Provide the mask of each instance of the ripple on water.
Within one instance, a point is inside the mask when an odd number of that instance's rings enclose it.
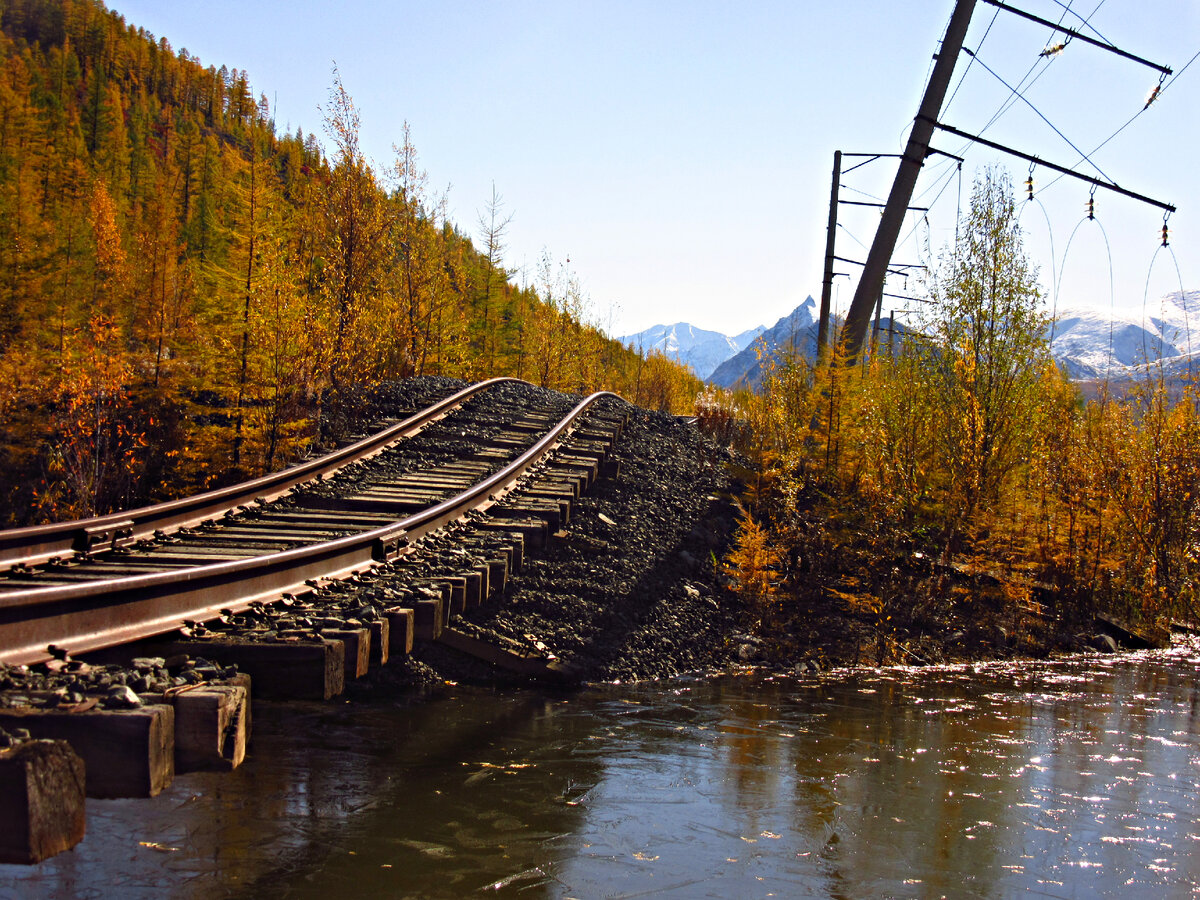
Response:
[[[126,896],[328,897],[332,895],[454,897],[482,892],[504,896],[903,896],[1074,897],[1190,894],[1200,887],[1200,656],[1194,644],[1160,653],[906,669],[844,670],[824,676],[759,676],[603,687],[564,697],[459,690],[425,706],[268,707],[256,712],[253,757],[243,769],[226,776],[186,776],[158,798],[136,804],[92,803],[87,838],[78,849],[33,871],[0,866],[0,881],[30,895],[80,895],[79,885],[119,885]]]

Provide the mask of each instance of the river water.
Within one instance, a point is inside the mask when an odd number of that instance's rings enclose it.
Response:
[[[0,896],[160,897],[671,897],[1179,897],[1200,895],[1200,653],[1193,644],[1166,652],[946,668],[859,670],[804,677],[748,675],[595,688],[577,694],[501,693],[452,686],[426,703],[259,704],[255,711],[253,757],[235,773],[186,775],[153,801],[89,801],[88,837],[76,850],[33,868],[0,866]]]

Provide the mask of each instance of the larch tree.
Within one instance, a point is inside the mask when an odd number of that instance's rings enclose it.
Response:
[[[1025,256],[1009,175],[990,167],[975,179],[968,215],[957,244],[944,255],[931,286],[933,320],[930,326],[937,343],[929,357],[945,414],[941,418],[941,467],[949,475],[948,502],[952,517],[951,532],[998,499],[1005,481],[1026,458],[1038,416],[1041,374],[1050,356],[1046,333],[1049,317],[1043,312],[1035,268]]]
[[[512,219],[512,214],[504,215],[504,201],[493,183],[491,196],[483,212],[479,213],[479,234],[483,245],[484,267],[479,304],[482,320],[478,352],[480,361],[489,375],[493,372],[495,361],[499,315],[493,308],[502,298],[507,279],[502,267],[507,228]]]
[[[348,378],[353,381],[363,367],[379,335],[359,321],[367,300],[378,292],[386,260],[388,223],[380,191],[373,172],[362,152],[359,141],[359,114],[335,67],[328,107],[324,110],[326,130],[337,149],[325,186],[324,205],[326,232],[323,277],[326,294],[331,303],[333,320],[332,337],[328,367],[330,384],[336,389]]]

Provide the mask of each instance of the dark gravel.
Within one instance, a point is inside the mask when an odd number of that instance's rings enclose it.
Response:
[[[571,521],[546,547],[528,554],[523,571],[511,580],[505,597],[455,619],[454,627],[480,637],[497,636],[502,644],[512,639],[527,647],[540,643],[584,680],[642,680],[724,668],[737,659],[737,645],[732,638],[745,616],[740,601],[721,587],[717,568],[734,526],[727,452],[702,436],[694,426],[667,414],[643,410],[618,401],[607,401],[629,413],[626,431],[613,456],[620,464],[618,475],[600,479],[573,510]],[[507,680],[503,673],[439,645],[422,645],[406,669],[389,666],[384,677],[394,680],[403,670],[410,680]],[[388,416],[389,405],[424,390],[420,378],[378,391],[375,402],[363,402],[359,417]],[[545,397],[549,392],[528,385],[505,387],[506,401]],[[437,386],[444,394],[456,389],[442,378]],[[579,399],[558,394],[564,409]]]

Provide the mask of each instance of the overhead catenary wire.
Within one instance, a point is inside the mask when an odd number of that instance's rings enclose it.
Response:
[[[1012,13],[1020,17],[1051,27],[1068,35],[1122,57],[1165,73],[1170,75],[1170,69],[1120,49],[1110,42],[1097,40],[1089,37],[1076,30],[1063,27],[1060,20],[1058,24],[1053,23],[1025,11],[1009,5],[1001,0],[982,0],[984,2]]]
[[[1093,155],[1113,140],[1129,127],[1133,122],[1147,111],[1148,105],[1139,110],[1107,138],[1095,147],[1091,152]],[[1159,99],[1200,56],[1200,51],[1197,51],[1185,65],[1180,69],[1167,81],[1161,85],[1157,99]],[[1047,189],[1055,184],[1064,177],[1066,177],[1066,173],[1062,173],[1047,183],[1043,190]],[[1077,166],[1083,159],[1079,159],[1071,168]]]
[[[1000,105],[977,134],[983,135],[993,126],[1012,108],[1021,93],[1030,90],[1047,71],[1057,56],[1038,56],[1031,65]],[[1090,21],[1104,4],[1105,0],[1101,0],[1089,15],[1085,18],[1070,8],[1070,3],[1064,4],[1055,0],[1064,11],[1057,24],[1053,26],[1052,35],[1059,30],[1065,15],[1069,13],[1080,19],[1084,26],[1090,27]],[[960,152],[965,152],[973,145],[974,141],[967,141]],[[1030,81],[1029,78],[1040,65],[1041,69]],[[981,49],[982,43],[976,47],[976,53]],[[1098,36],[1099,32],[1092,28]]]
[[[955,98],[966,79],[974,62],[974,57],[972,56],[966,68],[963,72],[949,98],[944,105],[944,110],[949,110],[953,103]],[[976,52],[981,49],[997,20],[1000,10],[996,9],[984,33],[976,47]]]
[[[1110,182],[1114,182],[1112,178],[1105,173],[1089,156],[1082,151],[1025,96],[1009,86],[1005,80],[985,63],[979,60],[981,66],[1007,88],[1013,91],[1016,96],[1021,100],[1061,138],[1086,161],[1104,178]],[[975,57],[969,49],[964,48],[964,52]]]
[[[1061,0],[1051,0],[1065,11],[1059,21],[1060,25],[1065,16],[1069,14],[1074,16],[1081,21],[1081,28],[1087,28],[1100,39],[1111,45],[1113,42],[1098,31],[1095,27],[1091,25],[1091,20],[1107,0],[1101,0],[1089,16],[1085,18],[1071,8],[1071,4],[1061,2]]]

